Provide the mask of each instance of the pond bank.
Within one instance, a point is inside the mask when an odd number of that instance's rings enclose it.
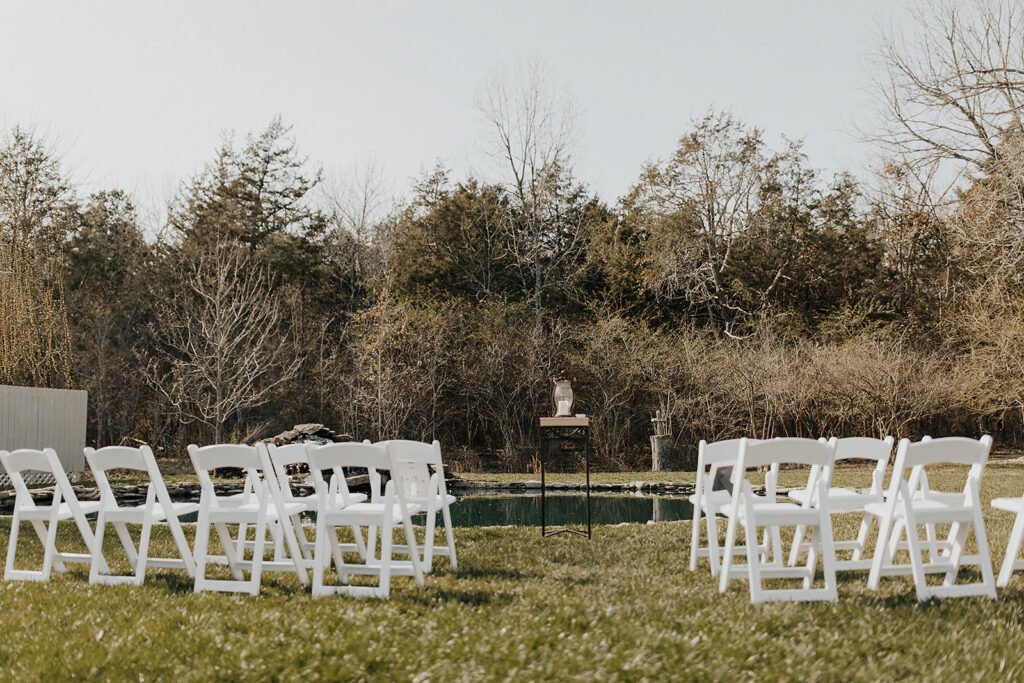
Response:
[[[452,477],[447,480],[446,485],[452,494],[457,494],[461,491],[469,493],[483,493],[488,492],[539,490],[541,486],[540,480],[514,481],[497,481],[464,479],[460,477]],[[591,490],[607,492],[632,492],[661,493],[681,495],[688,495],[694,492],[694,484],[687,482],[664,482],[637,481],[625,483],[591,483]],[[553,491],[580,491],[585,489],[585,482],[546,482],[546,489]]]

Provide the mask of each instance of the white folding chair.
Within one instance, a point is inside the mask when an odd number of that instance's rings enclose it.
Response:
[[[457,568],[455,541],[451,518],[450,505],[457,501],[456,497],[447,492],[440,445],[436,439],[431,444],[406,440],[391,440],[377,444],[385,446],[396,467],[401,469],[401,480],[405,485],[404,495],[406,502],[416,504],[426,511],[425,539],[423,553],[423,572],[431,572],[434,554],[447,557],[452,568]],[[446,537],[446,545],[434,545],[437,511],[441,511]],[[395,545],[394,550],[398,552],[408,552],[408,547]]]
[[[288,517],[294,529],[298,545],[302,558],[308,561],[312,561],[312,554],[315,544],[307,539],[303,530],[300,517],[301,513],[314,511],[316,507],[316,495],[300,496],[296,495],[291,486],[291,481],[287,471],[288,466],[303,464],[308,464],[304,442],[279,446],[271,443],[266,445],[271,464],[284,501],[295,506],[301,506],[300,511]],[[283,549],[279,547],[275,547],[275,555],[279,555]],[[282,539],[283,534],[277,537]]]
[[[763,441],[741,440],[737,464],[733,471],[733,491],[730,503],[723,510],[729,521],[719,587],[720,592],[725,592],[732,578],[747,578],[753,603],[775,600],[837,600],[837,590],[830,519],[826,495],[827,483],[823,476],[817,479],[818,496],[811,507],[805,508],[790,502],[780,502],[771,488],[764,497],[755,495],[746,474],[749,468],[771,466],[775,468],[786,463],[815,466],[821,470],[831,467],[835,443],[795,438],[781,438]],[[770,564],[763,561],[757,545],[756,532],[757,527],[771,528],[774,536],[781,526],[808,526],[813,534],[806,567],[784,567],[777,561]],[[737,529],[741,524],[746,532],[747,565],[734,565],[733,558]],[[803,579],[800,589],[766,589],[762,581],[773,578]],[[823,559],[824,587],[813,588],[819,553]]]
[[[695,571],[699,557],[708,557],[712,576],[718,575],[723,550],[718,543],[718,517],[723,515],[722,508],[727,507],[731,499],[731,491],[726,488],[716,488],[716,483],[723,474],[730,474],[738,458],[740,439],[731,439],[710,443],[703,440],[699,441],[697,471],[694,494],[688,497],[693,509],[689,569]],[[707,540],[707,546],[700,546],[700,518],[704,515]],[[735,555],[745,555],[746,547],[738,544],[734,549]],[[766,545],[762,545],[758,547],[761,553],[768,552]]]
[[[851,559],[836,559],[836,571],[865,570],[870,568],[871,560],[865,558],[865,547],[873,516],[863,511],[869,503],[884,501],[883,479],[894,441],[893,437],[888,436],[884,439],[864,437],[839,438],[836,443],[835,460],[867,460],[875,462],[870,489],[859,491],[854,489],[831,487],[832,473],[813,471],[809,480],[816,480],[818,476],[825,476],[829,486],[827,493],[828,506],[832,514],[843,512],[862,512],[862,519],[856,539],[833,540],[835,551],[852,551]],[[790,566],[795,566],[801,554],[809,550],[808,544],[803,542],[804,528],[797,526],[789,560]],[[807,508],[812,505],[815,487],[790,489],[787,495]]]
[[[879,532],[868,581],[868,588],[877,589],[882,575],[913,575],[918,601],[926,601],[933,597],[957,597],[979,595],[997,598],[982,514],[979,490],[992,439],[987,435],[978,440],[959,437],[932,439],[927,437],[917,444],[903,438],[899,445],[892,479],[884,502],[868,504],[865,511],[879,518]],[[933,491],[922,483],[926,476],[924,467],[938,464],[970,465],[964,488],[958,492]],[[980,583],[956,584],[960,567],[978,565],[982,575]],[[894,563],[896,552],[904,547],[900,542],[905,531],[907,539],[906,548],[910,557],[910,565]],[[971,527],[973,527],[979,554],[970,556],[963,554]],[[939,524],[951,524],[946,540],[935,539],[935,526]],[[930,573],[945,574],[942,586],[927,585],[926,575]],[[923,545],[918,535],[918,525],[926,526],[927,538]],[[924,556],[924,549],[928,549],[928,563]],[[909,480],[904,478],[909,471]]]
[[[423,586],[423,574],[411,519],[412,515],[421,511],[421,505],[405,501],[404,493],[407,489],[403,477],[403,469],[394,458],[390,458],[386,448],[366,443],[335,443],[308,447],[309,464],[314,480],[318,499],[316,541],[312,592],[314,596],[333,594],[387,598],[390,594],[391,575],[412,575],[419,586]],[[380,500],[356,502],[344,484],[345,467],[373,470],[387,467],[392,473]],[[345,562],[344,549],[337,536],[338,528],[352,528],[362,563]],[[405,562],[394,561],[393,532],[395,525],[403,528],[409,559]],[[350,574],[378,576],[378,586],[347,586]],[[341,586],[324,586],[324,575],[333,560]],[[375,529],[380,529],[381,543],[379,560],[375,558],[372,544]],[[329,484],[321,474],[324,470],[334,471]],[[364,526],[368,532],[365,542],[361,530]]]
[[[150,446],[144,445],[139,448],[112,446],[99,449],[85,448],[84,453],[101,495],[96,527],[96,541],[90,568],[90,583],[120,584],[124,583],[143,584],[147,566],[166,568],[184,569],[191,578],[195,576],[195,565],[180,521],[181,517],[198,511],[200,504],[187,502],[172,502]],[[107,471],[112,469],[127,469],[145,473],[149,479],[146,502],[140,505],[123,506],[118,504],[107,477]],[[106,565],[102,545],[107,524],[113,524],[121,544],[134,571],[134,575],[124,576],[111,575],[103,569]],[[157,522],[166,522],[179,552],[179,558],[149,557],[148,549],[152,525]],[[126,523],[142,524],[139,544],[136,550]]]
[[[0,451],[0,460],[15,488],[16,494],[4,575],[4,580],[20,580],[49,581],[52,568],[61,574],[66,570],[65,562],[91,563],[96,540],[85,516],[101,507],[98,501],[79,502],[55,451],[49,447],[43,450],[21,449],[12,452]],[[21,521],[30,521],[43,547],[44,555],[42,570],[16,570],[14,566]],[[23,475],[26,471],[37,471],[52,475],[55,480],[53,498],[50,505],[38,505],[34,502]],[[56,547],[56,537],[59,521],[74,520],[88,551],[84,553],[59,552]]]
[[[207,590],[259,594],[262,571],[294,571],[302,584],[308,583],[308,578],[293,527],[287,521],[290,516],[301,511],[302,506],[285,502],[265,448],[235,444],[218,444],[201,447],[189,445],[188,450],[200,482],[201,489],[194,555],[196,567],[195,592]],[[220,468],[237,468],[246,472],[246,483],[242,494],[218,497],[210,472]],[[265,560],[264,555],[268,528],[275,544],[282,543],[288,548],[289,559]],[[206,566],[209,562],[226,563],[231,571],[232,580],[218,580],[206,578]],[[209,529],[213,524],[225,555],[209,555]],[[232,539],[227,524],[237,524],[238,539]],[[255,527],[254,541],[247,542],[247,529],[250,524]],[[251,547],[252,559],[247,561],[245,554]],[[251,574],[248,580],[243,577],[246,570]]]
[[[991,503],[992,507],[998,509],[1014,513],[1016,517],[1014,523],[997,580],[997,587],[1006,587],[1015,571],[1024,569],[1024,559],[1019,558],[1021,546],[1024,539],[1024,496],[1015,498],[1003,497],[994,499]]]

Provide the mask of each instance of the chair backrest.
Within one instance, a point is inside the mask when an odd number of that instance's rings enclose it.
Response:
[[[62,499],[67,502],[80,525],[83,519],[72,485],[54,449],[45,448],[41,450],[33,449],[18,449],[14,451],[0,451],[0,462],[8,474],[16,492],[15,505],[20,508],[32,508],[37,507],[24,479],[23,472],[36,471],[52,475],[55,481],[53,502],[57,503]]]
[[[242,444],[216,444],[199,447],[191,443],[187,449],[200,482],[201,495],[210,496],[212,505],[217,506],[221,500],[229,496],[217,496],[210,472],[222,468],[232,468],[245,470],[246,480],[243,489],[243,502],[249,502],[254,495],[263,496],[264,488],[261,477],[265,465],[264,458],[256,447]]]
[[[0,460],[9,477],[16,491],[16,505],[23,507],[36,507],[34,503],[23,474],[30,471],[35,471],[52,475],[63,494],[63,489],[58,472],[66,480],[67,478],[54,450],[47,448],[42,450],[30,449],[18,449],[14,451],[0,451]]]
[[[698,460],[701,461],[704,467],[709,467],[724,464],[734,465],[738,455],[741,438],[713,442],[709,443],[703,440],[700,441],[698,451]]]
[[[345,477],[344,468],[364,468],[371,472],[388,468],[388,456],[385,447],[368,443],[347,442],[318,445],[306,444],[307,456],[317,495],[321,503],[333,507],[349,505],[352,501]],[[330,484],[324,479],[322,473],[325,469],[333,472]]]
[[[386,447],[389,459],[392,476],[400,478],[404,494],[409,498],[427,497],[436,492],[430,489],[432,469],[438,474],[440,481],[439,492],[445,493],[444,472],[439,441],[435,440],[431,443],[406,440],[390,440],[376,444]]]
[[[291,499],[295,498],[287,471],[288,465],[309,464],[306,443],[297,443],[278,446],[269,442],[266,446],[272,466],[282,492],[286,498]]]
[[[144,444],[137,448],[118,446],[112,446],[96,449],[90,447],[84,448],[84,454],[96,481],[101,494],[101,498],[120,507],[110,485],[106,472],[112,469],[127,469],[145,472],[149,479],[147,494],[147,505],[154,501],[162,508],[169,524],[178,525],[177,518],[173,513],[172,500],[164,482],[154,455],[150,447]]]
[[[731,479],[732,467],[736,464],[741,439],[730,439],[721,441],[708,443],[704,440],[700,441],[698,446],[697,485],[696,491],[700,496],[705,491],[719,490],[732,491],[732,483]]]
[[[116,499],[106,474],[111,469],[125,469],[143,472],[150,476],[149,465],[140,449],[123,446],[110,446],[98,449],[88,447],[84,449],[85,458],[92,472],[102,499],[116,503]]]
[[[858,459],[875,461],[875,467],[872,473],[871,493],[881,499],[883,492],[883,480],[892,450],[894,440],[892,436],[886,436],[883,440],[871,437],[853,437],[841,438],[836,441],[835,461]],[[828,472],[829,485],[831,485],[832,473]]]
[[[992,437],[986,434],[980,439],[972,439],[964,437],[948,437],[936,439],[926,436],[920,442],[912,443],[907,438],[900,441],[889,491],[891,495],[895,495],[905,474],[909,470],[909,491],[915,491],[921,488],[927,489],[927,476],[924,469],[929,465],[950,464],[966,465],[970,467],[964,489],[965,494],[972,483],[978,486],[992,445]]]
[[[883,439],[879,439],[871,437],[852,437],[837,439],[835,461],[854,459],[873,460],[884,468],[887,464],[891,454],[894,440],[892,436],[888,436]]]
[[[785,464],[797,464],[809,466],[831,467],[834,451],[834,443],[814,439],[786,437],[757,441],[745,438],[741,440],[737,462],[737,470],[743,471],[751,468]]]

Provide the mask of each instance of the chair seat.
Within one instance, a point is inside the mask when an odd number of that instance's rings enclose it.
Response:
[[[813,508],[809,509],[794,503],[782,502],[753,503],[753,512],[759,525],[774,524],[789,526],[799,524],[816,523],[819,518],[819,511]],[[746,522],[746,509],[741,504],[737,519],[742,522]],[[718,510],[728,518],[731,512],[730,507],[726,506]]]
[[[241,521],[256,522],[259,512],[259,502],[251,502],[220,509],[214,509],[209,512],[211,522],[237,522]],[[285,517],[300,513],[306,509],[303,503],[284,503],[283,513]],[[279,519],[278,509],[272,504],[268,504],[266,515],[268,520],[274,520]]]
[[[146,506],[145,504],[130,506],[118,506],[105,508],[104,513],[109,521],[142,521]],[[184,502],[175,502],[171,504],[173,516],[178,517],[197,512],[200,507],[198,503]],[[159,522],[168,520],[163,508],[159,503],[155,503],[153,510],[153,521]]]
[[[421,505],[425,508],[429,505],[431,498],[430,496],[418,496],[407,498],[407,501],[413,503]],[[458,500],[456,497],[450,494],[446,494],[444,502],[442,505],[449,505],[454,503]]]
[[[951,492],[935,491],[929,490],[924,498],[929,501],[933,501],[952,506],[964,506],[965,496],[963,492]],[[915,500],[922,500],[922,491],[916,491],[913,496]]]
[[[287,504],[299,504],[304,506],[304,511],[316,511],[319,499],[314,495],[302,497],[294,497],[287,499]],[[363,493],[349,493],[349,498],[352,503],[360,503],[367,500],[368,496]]]
[[[974,508],[957,504],[948,504],[940,500],[927,500],[913,499],[911,507],[916,521],[920,523],[952,521],[970,521],[973,517]],[[865,512],[883,518],[889,507],[889,502],[876,502],[865,506]],[[902,505],[898,504],[895,510],[894,519],[902,519],[906,516]],[[962,500],[963,496],[958,496]]]
[[[384,520],[386,507],[385,503],[368,503],[362,502],[346,506],[340,509],[325,512],[318,511],[318,515],[323,514],[327,522],[334,523],[346,523],[350,521],[357,523],[364,521]],[[415,503],[408,503],[406,507],[411,516],[424,510],[422,505]],[[398,505],[394,505],[392,511],[392,523],[397,523],[402,521],[401,513]]]
[[[704,495],[711,505],[718,507],[725,505],[731,501],[731,494],[725,490],[717,490],[709,491],[705,490]],[[697,499],[697,494],[692,494],[687,498],[692,505],[696,505]]]
[[[827,494],[830,511],[834,512],[843,509],[863,509],[865,505],[879,500],[878,496],[867,491],[861,492],[847,488],[830,488]],[[802,504],[806,503],[809,496],[806,488],[788,490],[786,495]]]
[[[172,512],[174,516],[179,517],[197,512],[200,507],[198,503],[182,502],[171,503]],[[155,507],[154,521],[166,521],[167,517],[164,512],[163,507],[158,504]]]
[[[52,510],[52,506],[37,506],[32,508],[26,507],[21,509],[21,517],[25,520],[49,520]],[[98,511],[101,505],[100,501],[81,501],[79,506],[83,514],[89,514]],[[58,520],[65,520],[72,519],[73,515],[69,504],[62,502],[59,507],[58,512]]]
[[[1010,498],[1006,497],[1002,497],[991,500],[992,507],[1003,510],[1016,513],[1024,512],[1024,497]]]

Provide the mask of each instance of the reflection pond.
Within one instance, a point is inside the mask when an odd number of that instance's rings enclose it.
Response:
[[[541,499],[539,493],[531,492],[503,492],[499,494],[477,494],[457,495],[458,501],[451,506],[453,525],[462,527],[481,526],[540,526]],[[693,509],[686,496],[641,494],[592,493],[592,524],[644,523],[651,521],[672,521],[692,519]],[[586,525],[586,497],[584,493],[547,493],[547,522],[548,526]],[[197,512],[181,516],[181,522],[191,523],[197,520]],[[310,523],[315,522],[315,513],[302,513],[303,520]],[[425,524],[425,512],[413,517],[414,524]],[[437,515],[437,524],[442,525],[441,514]],[[95,520],[95,513],[90,513],[89,518]]]
[[[541,496],[533,491],[520,493],[458,495],[458,502],[451,506],[453,526],[539,526],[541,517]],[[685,496],[655,495],[631,495],[607,493],[591,493],[592,524],[644,523],[650,521],[672,521],[692,519],[693,508]],[[546,495],[546,521],[549,526],[586,525],[586,497],[584,493],[553,493]],[[420,515],[413,519],[418,524],[424,523],[425,515]]]

